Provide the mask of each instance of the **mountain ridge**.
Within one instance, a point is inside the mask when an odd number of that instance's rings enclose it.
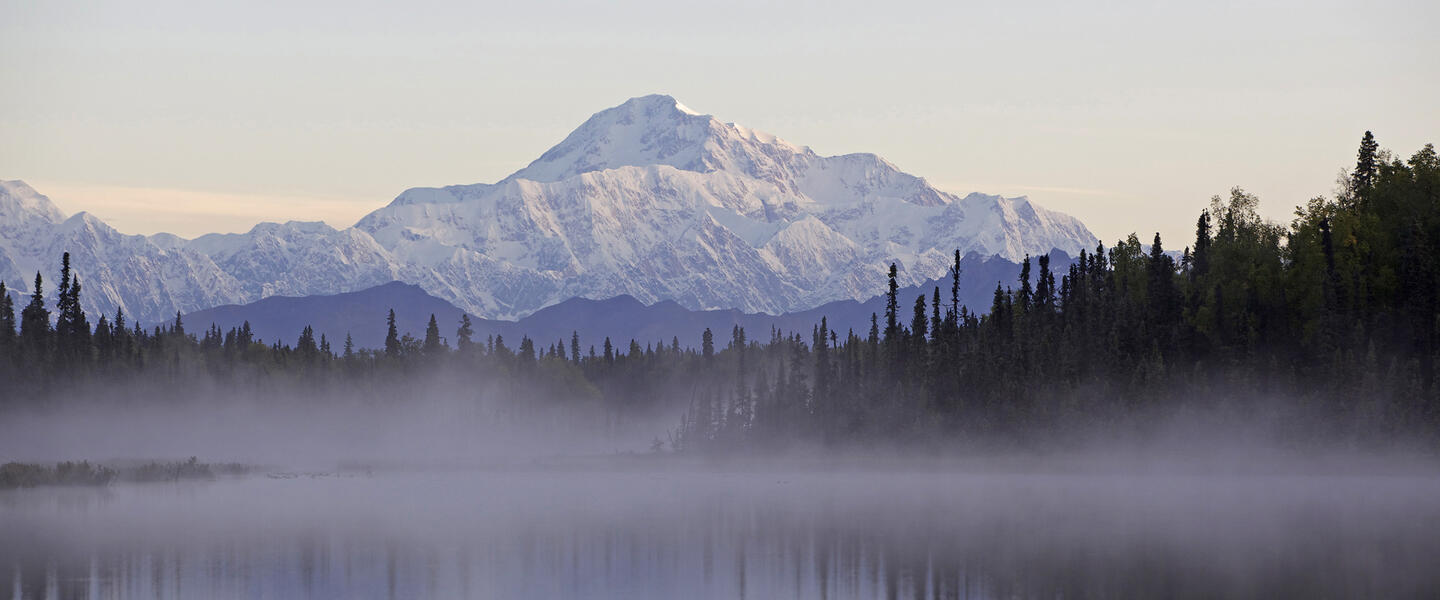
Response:
[[[87,213],[66,218],[43,196],[18,181],[0,186],[0,276],[18,290],[27,290],[34,271],[55,272],[60,252],[68,251],[86,286],[86,310],[109,313],[119,306],[143,321],[167,320],[175,313],[281,295],[302,296],[350,292],[397,280],[412,283],[478,317],[517,319],[573,297],[604,298],[628,294],[648,304],[671,299],[690,309],[730,308],[781,315],[839,300],[865,298],[892,261],[900,266],[902,286],[943,275],[956,251],[1009,258],[1059,249],[1070,254],[1095,245],[1095,237],[1075,218],[1041,208],[1027,199],[973,194],[962,197],[940,191],[873,154],[859,153],[825,157],[774,136],[689,110],[670,96],[651,94],[599,112],[530,164],[498,182],[407,190],[345,230],[310,222],[262,223],[242,234],[208,234],[188,241],[173,235],[125,236]]]
[[[851,330],[863,338],[867,333],[872,313],[883,319],[885,296],[877,293],[862,301],[844,299],[801,311],[779,315],[743,312],[735,309],[692,310],[670,299],[647,304],[627,294],[603,299],[571,298],[514,321],[471,317],[475,341],[480,342],[491,336],[502,336],[513,349],[525,335],[545,347],[559,340],[568,344],[573,333],[580,335],[582,347],[600,347],[607,336],[616,347],[624,347],[632,339],[643,345],[675,340],[685,347],[699,347],[703,330],[708,328],[723,339],[735,325],[746,329],[750,336],[768,335],[771,330],[807,333],[824,318],[839,335]],[[453,347],[456,329],[463,310],[410,284],[392,282],[364,290],[340,294],[298,297],[274,296],[244,305],[219,306],[182,316],[190,329],[218,327],[224,331],[248,322],[257,339],[293,345],[303,327],[312,326],[316,338],[325,335],[338,353],[348,334],[357,348],[383,349],[388,310],[395,310],[398,333],[422,338],[430,315],[436,315],[442,337]],[[973,254],[962,258],[960,301],[978,315],[987,312],[995,284],[1013,282],[1020,266],[997,257],[982,257]],[[942,302],[949,303],[951,281],[944,278],[899,289],[902,309],[908,311],[916,295],[924,294],[928,301],[935,287],[941,288]],[[1073,260],[1058,251],[1052,254],[1052,267],[1062,273]],[[883,292],[884,279],[872,282],[872,289]]]

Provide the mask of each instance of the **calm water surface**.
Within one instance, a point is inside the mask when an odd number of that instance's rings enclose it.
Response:
[[[829,470],[571,467],[560,468],[328,473],[268,473],[209,482],[20,490],[0,493],[0,598],[759,598],[1260,597],[1440,597],[1440,478],[1424,475],[1262,475],[1011,472],[899,467]]]

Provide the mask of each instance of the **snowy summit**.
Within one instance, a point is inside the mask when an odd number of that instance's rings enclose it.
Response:
[[[496,183],[411,189],[344,231],[316,223],[263,223],[246,234],[208,235],[187,242],[171,236],[122,236],[92,217],[91,236],[61,227],[63,215],[18,181],[0,188],[0,279],[23,291],[37,268],[49,272],[61,245],[76,255],[76,267],[92,291],[87,308],[112,312],[117,305],[147,321],[225,303],[245,303],[269,296],[345,293],[396,280],[414,284],[480,317],[517,318],[572,297],[605,298],[627,294],[647,303],[671,299],[688,308],[727,308],[773,313],[807,309],[833,300],[870,298],[880,290],[890,262],[900,265],[902,286],[944,275],[955,250],[1014,259],[1058,249],[1073,254],[1097,241],[1078,219],[1039,207],[1026,199],[974,194],[958,198],[870,153],[824,156],[773,136],[698,113],[669,96],[650,94],[601,111],[529,165]],[[20,244],[16,236],[46,238],[47,244]],[[20,247],[44,249],[39,253],[19,254]]]

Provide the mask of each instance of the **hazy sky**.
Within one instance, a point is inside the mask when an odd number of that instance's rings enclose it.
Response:
[[[1362,131],[1373,128],[1382,145],[1406,156],[1440,136],[1440,2],[1208,2],[1105,3],[1081,8],[1074,3],[838,2],[518,2],[468,6],[434,3],[292,2],[0,2],[0,179],[25,179],[67,211],[89,210],[126,233],[244,231],[260,220],[323,220],[342,228],[410,187],[495,181],[531,161],[593,113],[640,94],[668,93],[697,110],[772,133],[825,154],[871,151],[949,191],[1023,195],[1083,219],[1107,243],[1131,231],[1163,233],[1172,248],[1184,245],[1207,198],[1238,185],[1260,195],[1264,214],[1285,221],[1294,205],[1332,191],[1337,173],[1351,165]]]

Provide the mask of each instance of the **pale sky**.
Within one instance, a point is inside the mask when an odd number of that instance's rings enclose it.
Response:
[[[0,0],[0,179],[24,179],[68,212],[88,210],[126,233],[246,231],[258,221],[319,220],[344,228],[409,187],[494,182],[537,157],[593,113],[645,93],[668,93],[698,111],[772,133],[825,154],[873,152],[948,191],[1027,195],[1044,206],[1076,215],[1107,243],[1136,230],[1146,239],[1159,230],[1173,249],[1189,243],[1195,217],[1211,196],[1238,185],[1260,196],[1265,215],[1287,222],[1294,205],[1333,190],[1337,173],[1351,166],[1363,130],[1373,129],[1382,145],[1406,156],[1440,136],[1440,2],[1193,2],[1187,3],[959,2],[628,2],[386,3],[352,2],[80,2]]]

